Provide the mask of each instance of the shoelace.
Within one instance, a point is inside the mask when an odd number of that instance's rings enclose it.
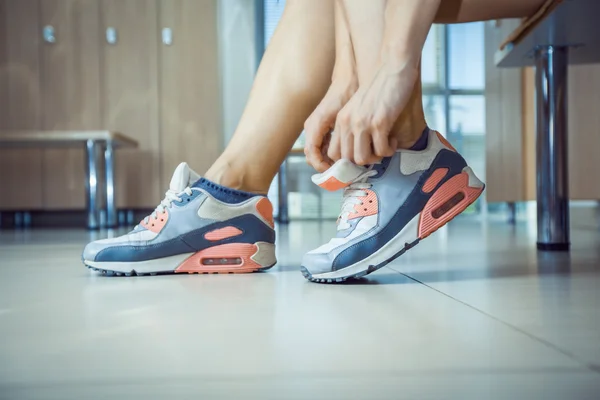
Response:
[[[343,194],[343,200],[340,214],[338,220],[338,225],[337,230],[342,230],[351,227],[348,220],[351,214],[356,214],[355,205],[361,205],[364,203],[358,198],[361,197],[367,196],[366,190],[371,188],[372,184],[367,181],[369,177],[377,175],[377,171],[372,169],[372,165],[369,169],[357,177],[354,182],[345,188]]]
[[[185,193],[190,197],[193,193],[191,187],[186,187],[183,191],[178,193],[169,189],[165,194],[165,197],[151,214],[145,217],[143,221],[147,224],[149,221],[150,217],[156,219],[158,213],[163,213],[166,209],[171,207],[173,201],[182,202],[180,195]]]

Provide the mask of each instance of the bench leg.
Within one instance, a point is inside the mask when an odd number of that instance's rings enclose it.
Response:
[[[567,140],[567,73],[568,51],[567,47],[544,46],[537,49],[535,53],[536,63],[536,69],[537,137],[536,141],[537,195],[537,224],[538,240],[537,245],[539,250],[560,250],[565,251],[569,249],[569,210]]]
[[[104,153],[105,163],[106,200],[107,218],[107,228],[113,228],[118,226],[117,218],[117,212],[115,200],[114,160],[114,147],[111,141],[106,142],[106,148]]]
[[[508,213],[508,218],[507,222],[512,225],[516,224],[517,211],[516,210],[516,203],[514,202],[509,202],[507,203]]]
[[[280,167],[278,175],[278,218],[277,218],[279,222],[285,224],[289,223],[288,206],[288,199],[287,176],[287,158]]]
[[[99,229],[99,210],[97,184],[98,178],[98,157],[99,144],[93,140],[87,140],[86,145],[86,194],[87,216],[87,225],[88,229]]]

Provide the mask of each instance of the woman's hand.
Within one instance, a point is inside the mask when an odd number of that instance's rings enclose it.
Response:
[[[355,78],[334,81],[323,99],[306,121],[304,126],[306,137],[306,142],[304,151],[307,158],[307,163],[319,172],[323,172],[329,168],[333,163],[327,156],[328,147],[331,135],[330,134],[335,125],[336,119],[339,112],[357,90],[358,84]]]
[[[418,64],[403,64],[392,68],[389,63],[382,63],[378,69],[369,85],[361,86],[351,99],[341,110],[335,119],[334,131],[326,153],[331,160],[336,161],[341,158],[347,159],[359,165],[371,164],[379,161],[384,157],[392,156],[396,150],[397,144],[396,138],[390,136],[390,131],[409,100],[418,76]]]

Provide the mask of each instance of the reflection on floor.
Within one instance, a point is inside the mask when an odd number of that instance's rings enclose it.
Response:
[[[122,278],[101,276],[83,267],[80,260],[81,247],[92,238],[116,233],[104,232],[93,234],[80,230],[0,230],[0,399],[190,398],[199,399],[385,399],[600,399],[600,234],[596,220],[582,212],[573,216],[573,247],[570,254],[535,252],[535,224],[521,221],[515,228],[503,222],[459,218],[389,266],[362,280],[347,285],[319,285],[306,282],[298,271],[302,253],[329,239],[334,223],[298,222],[279,228],[279,264],[269,272],[250,275],[196,275]]]

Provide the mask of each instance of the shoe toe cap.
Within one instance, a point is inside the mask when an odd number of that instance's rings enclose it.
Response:
[[[96,261],[97,256],[102,250],[106,249],[108,245],[99,241],[95,241],[86,245],[83,251],[82,257],[84,261]]]
[[[331,257],[328,253],[308,253],[304,255],[302,262],[302,266],[308,270],[310,274],[314,275],[332,272],[333,261]]]

